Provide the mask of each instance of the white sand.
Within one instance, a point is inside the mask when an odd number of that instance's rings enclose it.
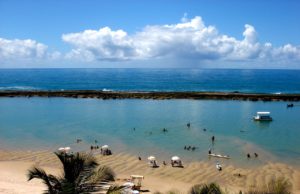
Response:
[[[136,157],[122,153],[109,156],[96,156],[100,164],[110,166],[117,173],[117,178],[122,179],[128,178],[132,174],[139,174],[145,176],[142,189],[150,190],[151,193],[158,191],[164,192],[174,189],[185,193],[193,184],[215,182],[221,185],[223,189],[236,193],[240,190],[248,189],[254,186],[258,186],[264,184],[274,177],[284,177],[290,180],[293,185],[293,193],[300,193],[300,170],[294,167],[280,163],[271,163],[255,168],[240,168],[230,165],[224,166],[224,170],[220,172],[216,170],[215,166],[210,163],[204,162],[196,162],[185,164],[185,168],[173,168],[169,165],[165,166],[162,165],[157,169],[150,168],[145,160],[139,161]],[[27,169],[34,164],[44,167],[47,172],[58,174],[60,165],[54,154],[47,151],[26,152],[16,151],[0,151],[0,193],[21,193],[41,193],[45,188],[41,182],[37,180],[28,182],[26,176]],[[239,172],[242,176],[240,177],[236,176]]]

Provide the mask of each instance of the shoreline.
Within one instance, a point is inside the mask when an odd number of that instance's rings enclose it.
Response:
[[[20,91],[12,90],[2,90],[0,93],[0,97],[54,97],[77,98],[94,98],[106,100],[107,99],[150,99],[157,100],[180,99],[207,100],[228,100],[261,101],[300,101],[300,94],[279,94],[257,93],[251,93],[229,92],[152,92],[154,91],[145,92],[116,91],[89,90],[67,90],[63,91],[59,90],[52,90],[48,91],[44,90],[24,90]]]
[[[244,191],[253,187],[266,183],[274,177],[284,177],[290,180],[293,185],[293,193],[300,193],[300,169],[283,163],[275,162],[271,162],[255,168],[239,167],[231,164],[227,165],[223,165],[223,171],[217,171],[214,164],[208,162],[200,161],[188,163],[183,163],[184,168],[172,168],[167,160],[167,166],[162,165],[162,161],[158,160],[159,168],[152,168],[148,166],[146,158],[139,161],[136,156],[125,153],[117,153],[110,156],[102,156],[98,154],[95,155],[100,164],[109,166],[114,170],[117,176],[117,180],[128,178],[132,174],[139,174],[145,176],[142,189],[149,189],[151,194],[157,191],[166,192],[174,189],[184,193],[194,184],[215,182],[219,184],[223,190],[227,190],[230,193],[237,193],[241,190]],[[59,174],[60,172],[58,160],[52,152],[48,151],[8,151],[0,150],[1,159],[0,164],[1,173],[0,178],[0,192],[2,188],[3,193],[9,193],[13,191],[16,193],[20,193],[28,191],[36,191],[34,193],[40,193],[37,191],[42,191],[43,185],[40,181],[31,182],[27,182],[25,175],[27,169],[34,164],[46,169],[47,173]],[[236,175],[241,174],[241,176]]]

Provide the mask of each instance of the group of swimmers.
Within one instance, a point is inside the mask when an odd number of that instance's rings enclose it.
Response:
[[[252,157],[251,156],[248,152],[247,157],[248,159]],[[258,156],[258,154],[256,153],[254,153],[255,158],[259,157]]]
[[[90,150],[95,150],[99,149],[99,146],[97,145],[95,146],[91,145],[90,148]],[[102,149],[101,147],[100,149]]]
[[[193,151],[197,148],[194,146],[186,146],[185,144],[184,149],[185,150],[189,150],[187,151],[191,150]]]

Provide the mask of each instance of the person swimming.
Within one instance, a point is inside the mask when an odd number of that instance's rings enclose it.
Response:
[[[211,139],[213,143],[215,140],[215,136],[214,137],[213,135]]]
[[[189,123],[191,122],[187,123],[187,127],[190,128],[191,124]]]
[[[209,149],[208,154],[209,154],[213,153],[211,151],[211,149]]]

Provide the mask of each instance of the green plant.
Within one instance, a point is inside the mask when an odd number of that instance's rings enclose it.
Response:
[[[291,194],[292,185],[287,179],[280,177],[282,178],[273,179],[271,180],[265,185],[260,188],[251,189],[245,193],[248,194]]]
[[[101,181],[114,181],[115,175],[113,171],[109,168],[104,166],[99,166],[96,160],[93,156],[82,153],[71,154],[61,153],[55,153],[61,163],[63,167],[63,174],[60,176],[56,176],[46,173],[43,169],[36,167],[31,168],[28,172],[27,176],[29,181],[33,179],[41,179],[48,189],[43,193],[48,194],[87,194],[93,192],[98,191],[102,188],[96,185]],[[110,192],[120,190],[122,187],[114,187],[114,189],[111,189]]]
[[[189,194],[222,194],[222,192],[220,188],[217,184],[213,183],[208,184],[210,185],[204,184],[199,184],[195,185],[190,189]]]

